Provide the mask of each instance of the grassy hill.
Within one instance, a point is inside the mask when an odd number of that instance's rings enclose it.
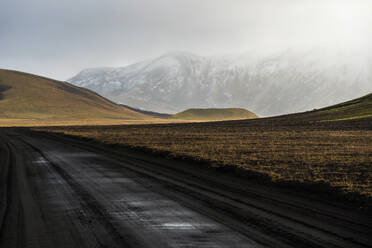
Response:
[[[355,119],[368,118],[372,117],[372,93],[365,96],[349,101],[335,105],[305,113],[304,114],[311,118],[315,120],[319,119],[324,121],[331,120],[346,120]]]
[[[17,119],[42,120],[73,120],[96,119],[142,119],[149,118],[145,115],[140,113],[118,105],[108,100],[89,90],[77,87],[65,82],[58,81],[22,72],[0,69],[0,119]]]
[[[342,121],[346,125],[350,126],[355,125],[361,125],[368,126],[368,122],[372,121],[372,93],[364,96],[356,99],[319,109],[317,109],[305,112],[267,118],[263,118],[258,122],[254,123],[261,126],[268,125],[288,125],[292,126],[295,125],[299,125],[307,128],[312,125],[317,125],[328,122],[333,122],[333,123]]]
[[[173,115],[172,117],[177,119],[192,120],[225,120],[244,119],[257,118],[258,116],[251,112],[245,109],[237,108],[209,108],[205,109],[189,109],[179,113]]]

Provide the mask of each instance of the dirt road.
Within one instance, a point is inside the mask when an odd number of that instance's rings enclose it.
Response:
[[[372,247],[372,220],[370,216],[348,209],[340,204],[318,201],[312,197],[257,184],[247,180],[209,171],[190,165],[128,151],[120,151],[72,139],[37,133],[20,129],[2,129],[0,133],[0,228],[0,247],[8,248],[15,247],[152,247]]]

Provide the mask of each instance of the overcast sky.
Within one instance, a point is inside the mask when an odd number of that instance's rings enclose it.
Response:
[[[275,51],[295,47],[305,48],[320,45],[365,48],[368,52],[372,43],[372,0],[366,0],[62,0],[0,0],[0,68],[10,68],[47,76],[62,80],[68,79],[82,69],[89,67],[110,66],[123,66],[141,60],[157,56],[169,51],[187,51],[202,55],[218,55],[247,52],[252,50],[263,51]]]

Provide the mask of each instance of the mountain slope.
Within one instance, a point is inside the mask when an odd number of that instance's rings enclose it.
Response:
[[[266,116],[300,112],[323,107],[358,97],[372,91],[372,69],[371,59],[367,53],[324,49],[316,49],[309,51],[288,51],[268,56],[245,54],[238,56],[203,57],[188,53],[178,52],[166,54],[157,58],[120,68],[101,68],[84,70],[69,80],[72,84],[90,89],[116,102],[139,108],[158,112],[175,113],[191,108],[229,108],[236,107],[248,109],[261,116]]]
[[[233,108],[225,108],[223,109],[189,109],[174,115],[172,117],[177,119],[192,120],[225,120],[244,119],[257,118],[258,116],[251,112],[245,109]]]
[[[248,125],[258,127],[265,127],[270,126],[274,127],[279,126],[284,126],[287,128],[300,128],[306,130],[318,129],[322,127],[326,129],[334,128],[350,129],[352,130],[357,129],[363,129],[372,130],[372,93],[368,94],[368,95],[334,105],[319,109],[315,109],[310,111],[266,118],[262,118],[253,120],[242,121],[239,125]]]
[[[34,75],[16,71],[4,70],[0,69],[0,119],[35,119],[42,120],[53,119],[57,120],[84,119],[145,119],[147,116],[114,103],[86,89],[77,87],[65,82],[58,81]]]
[[[331,106],[318,110],[312,111],[308,113],[304,113],[307,117],[316,120],[320,120],[324,121],[331,120],[331,121],[338,120],[360,119],[367,118],[372,118],[372,93],[364,96],[356,99],[338,104]]]

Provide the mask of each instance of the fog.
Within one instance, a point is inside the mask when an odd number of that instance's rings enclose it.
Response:
[[[0,67],[20,70],[64,80],[72,76],[84,68],[104,66],[123,66],[171,51],[187,51],[202,55],[215,55],[245,53],[251,51],[259,53],[270,53],[290,48],[303,49],[319,46],[364,51],[366,55],[371,54],[372,34],[372,1],[366,0],[236,0],[153,0],[67,0],[61,1],[39,0],[1,0],[0,5]]]

